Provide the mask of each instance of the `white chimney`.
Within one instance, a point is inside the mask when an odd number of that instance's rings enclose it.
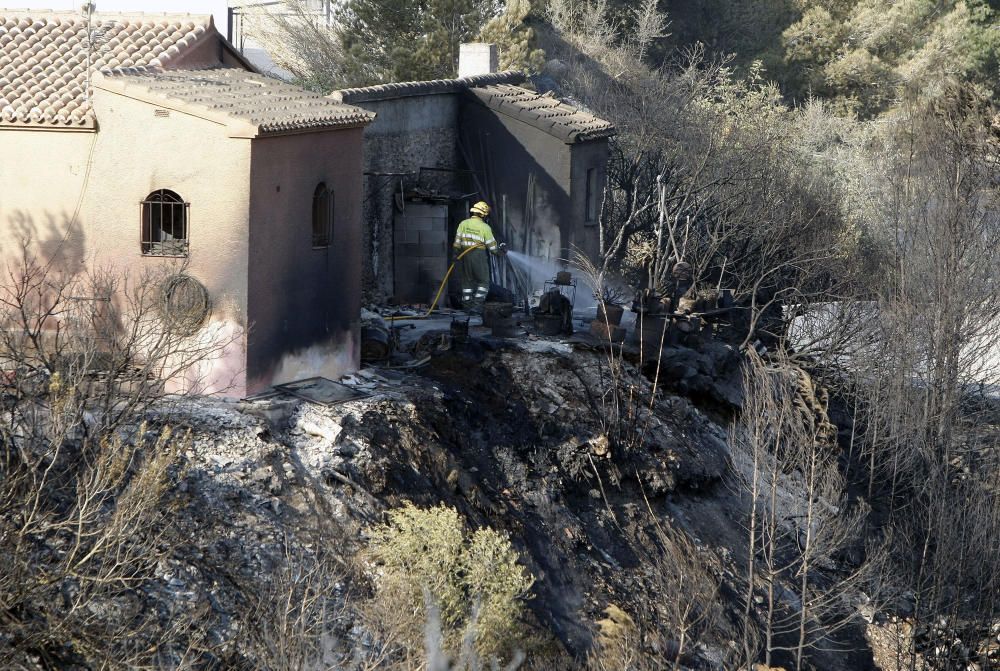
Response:
[[[458,78],[494,73],[498,71],[499,63],[497,45],[486,43],[465,43],[460,45],[458,73]]]

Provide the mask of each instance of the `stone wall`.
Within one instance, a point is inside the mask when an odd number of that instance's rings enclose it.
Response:
[[[393,223],[397,200],[404,193],[418,187],[447,194],[455,192],[463,183],[461,154],[458,144],[458,97],[456,93],[443,94],[351,103],[377,113],[376,119],[364,132],[364,162],[365,170],[362,221],[362,261],[363,297],[366,302],[384,302],[394,295],[393,241]],[[422,167],[437,169],[420,171]]]

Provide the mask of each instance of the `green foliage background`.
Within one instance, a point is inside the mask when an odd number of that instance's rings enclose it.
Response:
[[[533,8],[529,0],[434,0],[412,2],[397,0],[348,0],[340,9],[340,33],[347,76],[353,85],[449,78],[456,77],[460,43],[475,41],[488,41],[500,45],[501,67],[537,71],[542,62],[542,52],[533,47],[533,33],[527,22]]]
[[[949,78],[974,83],[987,97],[997,94],[1000,78],[1000,13],[997,0],[707,0],[695,3],[678,0],[659,0],[656,8],[670,19],[669,34],[646,54],[650,66],[661,66],[680,49],[701,43],[709,54],[730,56],[738,72],[757,67],[779,86],[786,100],[793,103],[816,97],[830,102],[836,112],[869,118],[894,107],[903,97],[938,95]],[[341,11],[343,49],[348,79],[355,85],[456,76],[459,43],[468,40],[488,41],[500,44],[502,67],[539,72],[546,58],[536,39],[536,26],[546,21],[552,0],[509,0],[423,0],[415,4],[398,0],[347,0]],[[644,7],[642,0],[585,1],[568,4],[597,6],[622,36],[627,35]]]

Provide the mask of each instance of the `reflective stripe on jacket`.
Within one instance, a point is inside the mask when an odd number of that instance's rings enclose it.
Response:
[[[463,221],[459,224],[454,242],[453,247],[457,249],[464,249],[477,246],[484,246],[491,251],[497,250],[497,243],[494,237],[491,227],[479,217],[474,216]]]

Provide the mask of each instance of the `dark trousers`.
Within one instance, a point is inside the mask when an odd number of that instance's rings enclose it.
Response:
[[[490,281],[490,262],[487,251],[483,249],[473,249],[464,256],[460,261],[461,298],[463,309],[474,312],[481,312],[489,289]]]

